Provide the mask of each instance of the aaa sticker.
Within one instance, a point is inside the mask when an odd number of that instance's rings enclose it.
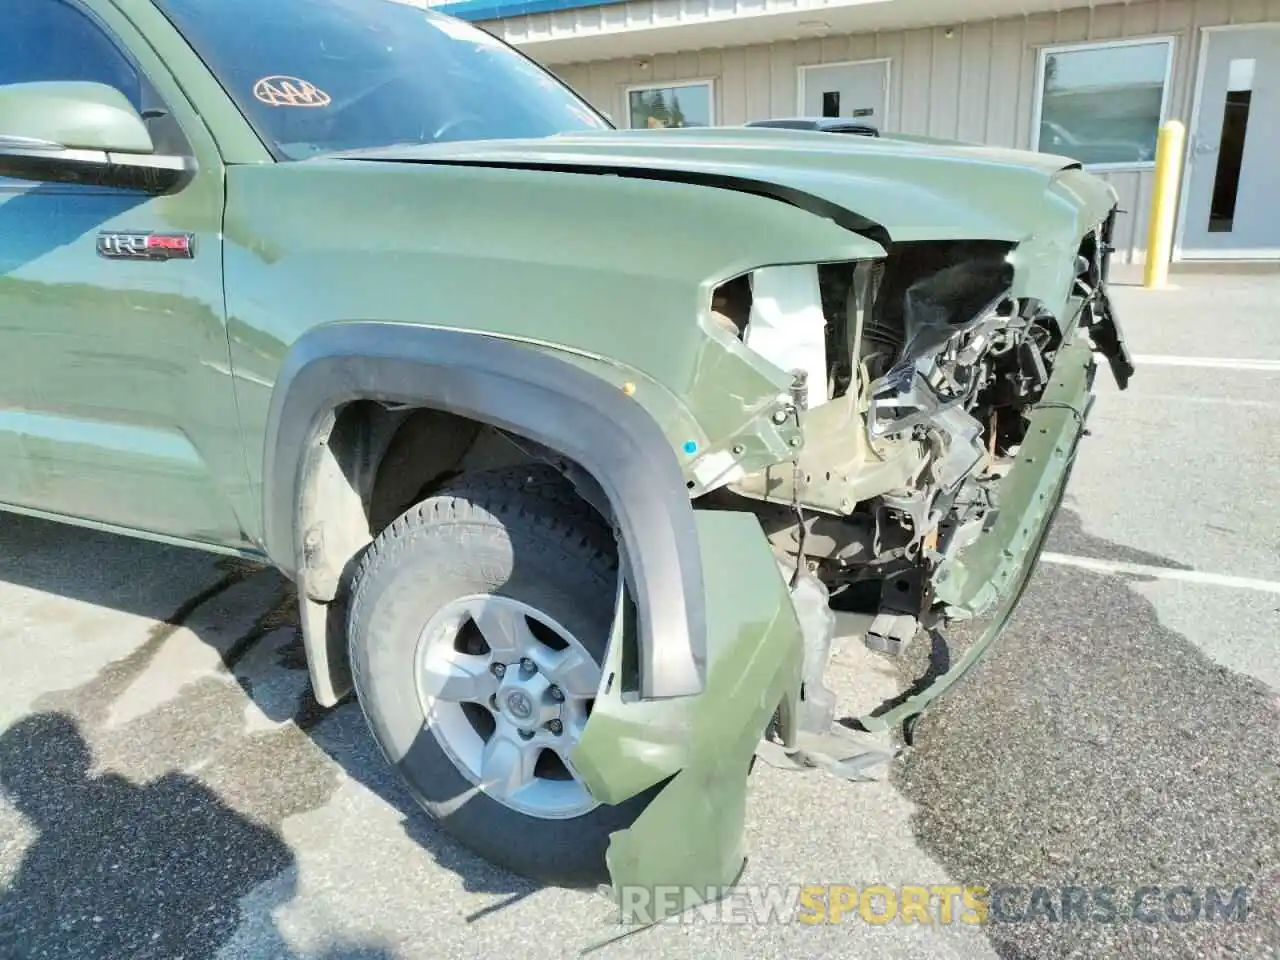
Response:
[[[262,78],[256,82],[253,92],[256,99],[271,106],[282,107],[323,107],[331,102],[330,96],[325,92],[311,83],[296,77],[276,75]]]

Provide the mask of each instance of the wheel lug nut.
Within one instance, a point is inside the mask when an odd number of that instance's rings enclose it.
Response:
[[[527,741],[532,739],[535,733],[531,730],[526,730],[522,729],[518,731],[520,738]]]
[[[563,732],[563,726],[561,720],[555,719],[548,722],[548,728],[552,734],[559,735]]]
[[[491,671],[495,677],[502,678],[505,674],[506,668],[505,664],[498,662],[500,663],[494,663],[491,667]]]
[[[523,658],[521,661],[521,667],[524,672],[531,674],[536,672],[536,664],[529,658]]]
[[[562,690],[558,686],[552,685],[549,689],[549,693],[552,699],[557,702],[563,702],[565,698]]]

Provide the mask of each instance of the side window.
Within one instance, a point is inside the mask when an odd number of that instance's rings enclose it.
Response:
[[[0,34],[0,84],[42,81],[87,81],[103,83],[119,89],[138,110],[144,109],[143,84],[136,70],[107,34],[83,12],[60,0],[6,0],[4,18],[7,22]]]
[[[66,0],[0,0],[0,22],[6,22],[6,27],[0,31],[0,84],[46,81],[82,81],[103,83],[121,91],[147,122],[157,153],[173,155],[189,154],[189,147],[178,124],[157,92],[103,27],[85,11]]]

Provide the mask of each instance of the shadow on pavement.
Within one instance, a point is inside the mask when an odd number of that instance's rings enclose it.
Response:
[[[916,747],[896,779],[917,807],[913,827],[922,844],[959,882],[1012,890],[985,930],[999,954],[1005,958],[1275,956],[1280,953],[1280,702],[1274,690],[1211,661],[1192,641],[1162,625],[1153,604],[1133,588],[1143,578],[1108,576],[1042,564],[1005,635],[965,684],[937,703],[918,725]],[[1171,568],[1172,562],[1088,535],[1075,515],[1064,509],[1053,538],[1076,553]],[[1210,886],[1226,900],[1241,886],[1249,887],[1247,920],[1207,918]],[[1087,916],[1062,912],[1064,886],[1089,890]],[[1143,901],[1160,918],[1152,924],[1133,920],[1132,899],[1144,885],[1160,889]],[[1091,891],[1109,886],[1119,918],[1111,923]],[[1032,909],[1035,888],[1045,888],[1048,897]],[[1165,897],[1183,885],[1196,892],[1177,892],[1171,910]],[[1228,610],[1232,595],[1226,590],[1220,600]]]
[[[1061,553],[1115,562],[1182,570],[1191,570],[1190,566],[1167,558],[1093,536],[1086,531],[1078,514],[1064,505],[1055,520],[1046,543],[1046,550]],[[1069,493],[1066,503],[1072,502]]]
[[[18,722],[0,733],[0,815],[7,803],[22,814],[0,816],[0,828],[22,821],[33,836],[7,886],[0,886],[0,956],[7,958],[165,957],[213,958],[242,923],[240,899],[266,882],[281,906],[296,895],[296,858],[280,833],[286,818],[323,807],[348,776],[362,783],[401,813],[406,832],[443,867],[460,875],[468,891],[512,895],[486,913],[535,892],[538,886],[483,862],[441,832],[409,796],[380,755],[354,702],[325,711],[311,697],[296,621],[293,587],[271,568],[7,515],[0,536],[0,579],[43,592],[111,608],[118,577],[123,611],[159,620],[143,643],[77,688],[44,694]],[[241,636],[216,639],[222,670],[186,683],[174,697],[125,722],[112,722],[112,705],[139,679],[180,629],[200,635],[202,611],[245,583],[272,597]],[[323,960],[375,960],[396,955],[377,944],[335,946]],[[277,726],[246,732],[246,693]],[[284,960],[295,955],[273,930],[267,952]],[[281,698],[276,690],[282,676],[304,692]],[[175,583],[185,585],[189,595],[173,607]]]
[[[238,925],[237,899],[292,866],[293,855],[277,834],[230,809],[213,790],[191,776],[174,771],[139,786],[113,771],[92,776],[93,755],[74,718],[58,711],[27,716],[0,736],[0,788],[37,833],[0,905],[0,953],[7,957],[213,956]]]

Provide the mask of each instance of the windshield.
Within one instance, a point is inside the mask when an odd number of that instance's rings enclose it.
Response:
[[[154,0],[218,78],[257,131],[281,159],[301,159],[322,154],[388,146],[462,140],[542,137],[560,133],[610,128],[606,120],[549,73],[481,29],[427,10],[419,0]]]

